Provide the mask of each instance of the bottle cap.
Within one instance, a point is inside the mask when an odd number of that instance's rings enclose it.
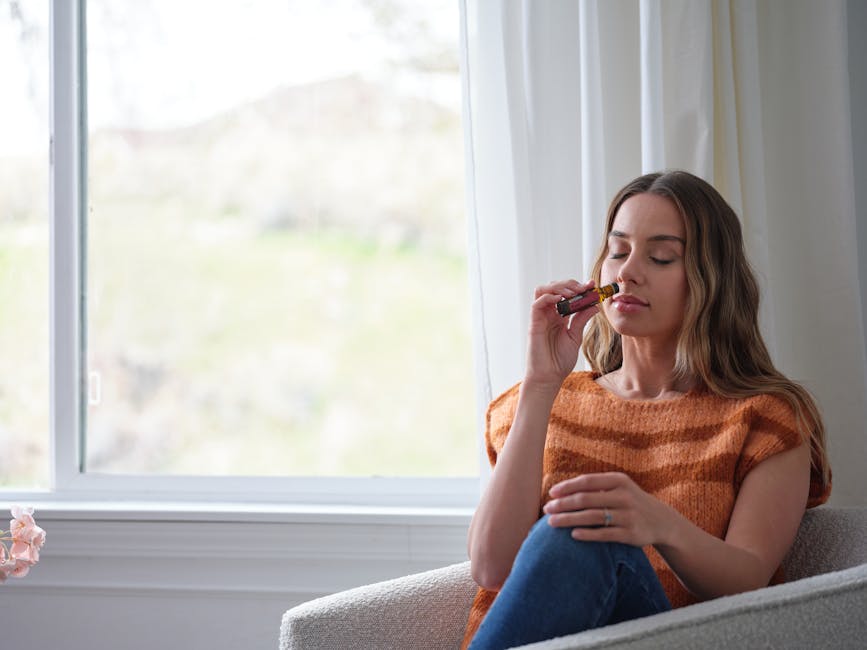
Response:
[[[564,317],[570,315],[570,304],[569,300],[564,298],[556,303],[556,308],[559,314]]]

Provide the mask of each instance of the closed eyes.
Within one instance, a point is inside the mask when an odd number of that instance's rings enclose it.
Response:
[[[659,265],[666,265],[670,264],[675,260],[671,259],[663,259],[651,256],[650,255],[650,260]],[[628,255],[625,253],[613,253],[608,257],[615,260],[624,258]]]

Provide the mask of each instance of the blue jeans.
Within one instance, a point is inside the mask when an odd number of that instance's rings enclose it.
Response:
[[[510,574],[479,628],[470,646],[471,650],[509,648],[654,614],[672,609],[654,571],[641,548],[617,543],[587,542],[573,540],[570,528],[554,528],[548,524],[548,517],[544,516],[534,525],[519,551]]]

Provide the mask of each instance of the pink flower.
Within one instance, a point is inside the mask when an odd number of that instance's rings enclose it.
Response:
[[[13,518],[10,523],[10,528],[14,528],[18,523],[21,526],[31,526],[35,525],[35,521],[32,515],[34,511],[32,507],[23,507],[15,505],[11,509],[11,513]]]
[[[16,507],[12,509],[13,518],[10,523],[10,532],[13,544],[9,554],[15,559],[21,559],[35,564],[39,559],[39,551],[45,542],[45,531],[36,524],[32,514],[32,508],[23,509]]]
[[[7,557],[6,547],[0,543],[0,585],[11,575],[15,577],[22,577],[26,575],[31,565],[28,561]]]
[[[31,531],[37,527],[33,515],[33,508],[23,508],[19,506],[13,506],[11,510],[13,518],[10,522],[10,533],[15,539],[25,538],[29,539],[31,536]]]
[[[12,559],[27,562],[34,565],[39,559],[39,549],[34,545],[21,541],[14,541],[9,553]]]
[[[9,576],[18,577],[25,577],[33,563],[24,560],[11,558],[0,564],[0,584]]]
[[[4,582],[10,575],[14,577],[22,577],[28,574],[30,567],[39,561],[39,553],[45,541],[45,531],[37,525],[33,517],[33,509],[15,506],[11,509],[13,518],[10,522],[10,529],[7,535],[0,530],[0,583]],[[6,549],[5,541],[12,541],[11,549]]]

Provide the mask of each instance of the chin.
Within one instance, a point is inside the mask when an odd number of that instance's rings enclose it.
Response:
[[[632,337],[639,338],[652,337],[656,338],[663,334],[657,324],[631,315],[624,315],[616,312],[612,314],[606,314],[607,319],[614,330],[622,337]]]
[[[653,336],[653,332],[643,328],[627,325],[621,327],[616,324],[612,323],[613,328],[621,337],[642,338]]]

